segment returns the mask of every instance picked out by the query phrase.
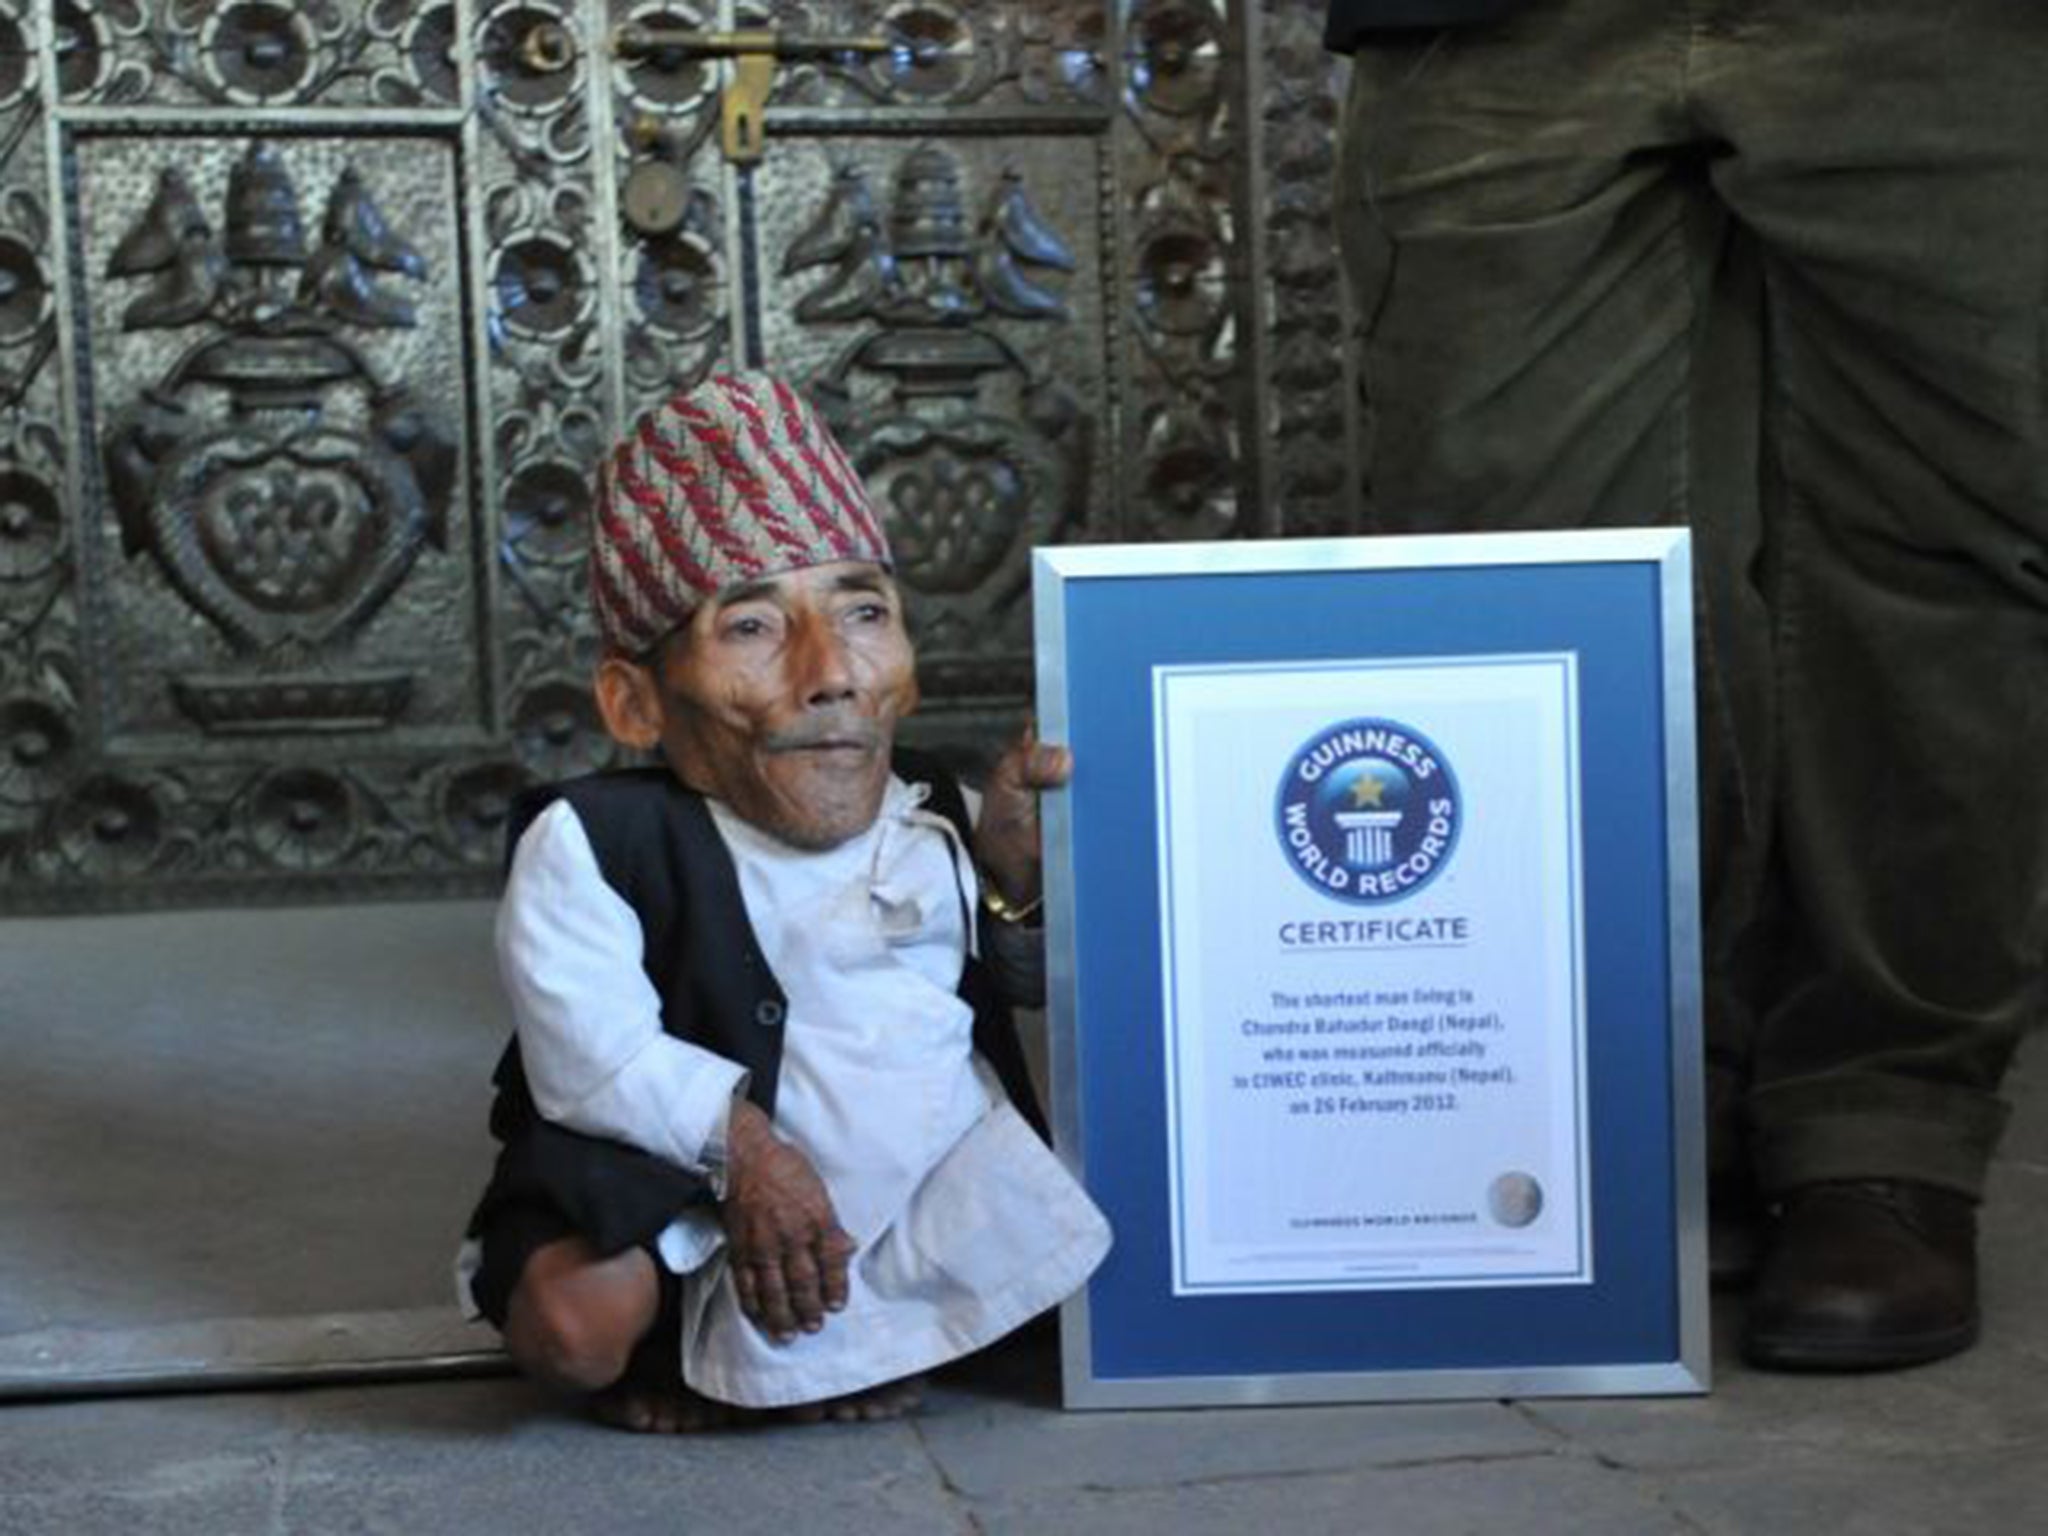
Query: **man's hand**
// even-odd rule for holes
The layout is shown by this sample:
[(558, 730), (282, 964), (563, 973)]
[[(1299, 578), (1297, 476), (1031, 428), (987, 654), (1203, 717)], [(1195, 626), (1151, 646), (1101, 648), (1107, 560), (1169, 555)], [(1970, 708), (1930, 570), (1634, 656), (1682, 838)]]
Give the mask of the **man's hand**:
[(1072, 758), (1067, 748), (1037, 742), (1033, 725), (1028, 724), (1022, 734), (998, 759), (986, 784), (975, 837), (975, 851), (982, 868), (1001, 896), (1015, 906), (1027, 905), (1039, 897), (1041, 885), (1041, 852), (1038, 792), (1063, 787), (1071, 776)]
[(822, 1328), (826, 1314), (844, 1308), (848, 1294), (848, 1266), (857, 1244), (840, 1226), (825, 1185), (803, 1153), (776, 1136), (764, 1111), (743, 1098), (733, 1104), (727, 1134), (727, 1194), (721, 1210), (735, 1286), (743, 1312), (777, 1343)]

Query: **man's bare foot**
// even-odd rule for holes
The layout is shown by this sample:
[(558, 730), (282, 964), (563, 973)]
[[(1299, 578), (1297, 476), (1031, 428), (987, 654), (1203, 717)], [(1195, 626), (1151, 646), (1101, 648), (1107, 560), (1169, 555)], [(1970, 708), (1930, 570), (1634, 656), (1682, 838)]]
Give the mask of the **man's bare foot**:
[[(734, 1428), (758, 1422), (766, 1413), (710, 1400), (679, 1385), (657, 1388), (623, 1382), (588, 1398), (591, 1414), (604, 1424), (637, 1433), (688, 1434)], [(925, 1378), (914, 1375), (860, 1392), (780, 1410), (785, 1421), (801, 1424), (879, 1422), (913, 1415), (923, 1404)]]
[(687, 1434), (732, 1427), (752, 1417), (748, 1411), (702, 1397), (679, 1385), (656, 1388), (626, 1382), (590, 1396), (591, 1414), (604, 1424), (638, 1433)]
[(922, 1406), (925, 1383), (923, 1376), (911, 1376), (863, 1391), (814, 1403), (798, 1405), (784, 1411), (790, 1420), (801, 1424), (871, 1422), (899, 1419), (913, 1414)]

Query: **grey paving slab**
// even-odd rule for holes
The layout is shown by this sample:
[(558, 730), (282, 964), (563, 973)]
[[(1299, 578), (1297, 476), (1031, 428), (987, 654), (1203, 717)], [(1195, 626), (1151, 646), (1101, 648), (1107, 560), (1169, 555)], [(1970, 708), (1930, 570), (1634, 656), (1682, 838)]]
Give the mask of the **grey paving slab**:
[(266, 1481), (253, 1481), (222, 1489), (164, 1488), (107, 1492), (83, 1488), (55, 1494), (8, 1496), (0, 1505), (0, 1536), (213, 1536), (274, 1531), (274, 1492)]
[(1933, 1453), (1957, 1455), (2048, 1443), (2048, 1409), (2038, 1373), (2017, 1376), (2009, 1363), (1978, 1368), (1959, 1361), (1913, 1372), (1862, 1377), (1776, 1376), (1759, 1373), (1728, 1373), (1710, 1399), (1524, 1403), (1523, 1410), (1574, 1442), (1622, 1465), (1650, 1469), (1703, 1469), (1753, 1466), (1814, 1457)]
[(210, 1394), (201, 1396), (109, 1399), (0, 1407), (0, 1487), (7, 1495), (0, 1510), (23, 1498), (52, 1498), (85, 1490), (107, 1496), (219, 1492), (244, 1482), (262, 1484), (271, 1455), (294, 1433), (294, 1405), (308, 1399), (298, 1394)]
[(2010, 1327), (1996, 1327), (1988, 1341), (1963, 1356), (1911, 1371), (1845, 1376), (1776, 1374), (1752, 1370), (1734, 1356), (1740, 1304), (1725, 1298), (1717, 1303), (1716, 1387), (1710, 1396), (1690, 1399), (1543, 1400), (1519, 1405), (1532, 1419), (1622, 1464), (1648, 1468), (1712, 1468), (1810, 1456), (1932, 1452), (1962, 1454), (2048, 1442), (2048, 1396), (2040, 1363), (2013, 1338)]
[(1500, 1403), (1319, 1406), (1129, 1412), (1060, 1413), (1057, 1338), (1051, 1327), (1041, 1325), (939, 1378), (918, 1429), (950, 1484), (967, 1496), (1003, 1496), (1022, 1490), (1135, 1488), (1214, 1477), (1311, 1474), (1454, 1460), (1539, 1454), (1556, 1446), (1556, 1434)]
[(2041, 1530), (2048, 1517), (2048, 1463), (2037, 1448), (2000, 1454), (1863, 1457), (1806, 1457), (1772, 1464), (1766, 1472), (1684, 1476), (1668, 1481), (1662, 1491), (1668, 1506), (1684, 1516), (1701, 1536), (1760, 1536), (1764, 1533), (1824, 1532), (1831, 1536), (2010, 1536)]
[(15, 1406), (0, 1411), (0, 1533), (10, 1536), (144, 1532), (199, 1536), (270, 1530), (277, 1494), (276, 1467), (292, 1433), (285, 1399), (219, 1396), (193, 1399), (151, 1399)]
[(601, 1428), (510, 1379), (481, 1382), (61, 1404), (5, 1410), (0, 1422), (0, 1532), (57, 1532), (82, 1536), (143, 1531), (363, 1533), (519, 1532), (773, 1532), (777, 1536), (842, 1536), (869, 1531), (960, 1536), (967, 1521), (911, 1424), (764, 1429), (697, 1438), (632, 1436)]
[(282, 1503), (283, 1529), (310, 1532), (599, 1532), (772, 1532), (779, 1536), (846, 1536), (853, 1532), (901, 1532), (908, 1536), (961, 1536), (968, 1523), (908, 1424), (751, 1430), (705, 1437), (633, 1437), (577, 1420), (537, 1417), (495, 1436), (459, 1435), (424, 1438), (400, 1426), (379, 1434), (332, 1424), (311, 1426), (297, 1447), (289, 1489)]
[(2048, 1363), (2048, 1308), (2043, 1307), (2043, 1269), (2048, 1266), (2048, 1162), (2038, 1165), (2003, 1162), (1993, 1167), (1987, 1198), (1981, 1212), (1982, 1294), (1986, 1317), (1986, 1346), (1994, 1352), (2009, 1349), (2027, 1354), (2036, 1361)]
[(1698, 1528), (1661, 1502), (1660, 1490), (1650, 1481), (1572, 1454), (1556, 1451), (1500, 1460), (1304, 1476), (1233, 1476), (1114, 1491), (1076, 1490), (970, 1501), (977, 1528), (989, 1536), (1158, 1536), (1244, 1536), (1248, 1532), (1284, 1533), (1288, 1536), (1493, 1536), (1510, 1532), (1517, 1536), (1697, 1536)]
[(934, 1413), (921, 1424), (927, 1445), (953, 1485), (970, 1498), (1009, 1496), (1024, 1490), (1070, 1489), (1117, 1490), (1238, 1477), (1310, 1475), (1379, 1467), (1537, 1455), (1554, 1448), (1557, 1439), (1510, 1408), (1499, 1404), (1277, 1408), (1131, 1413), (1057, 1414), (1015, 1405), (961, 1405), (962, 1411)]
[(295, 1532), (661, 1532), (882, 1533), (1366, 1532), (1677, 1533), (1798, 1531), (1821, 1519), (1840, 1532), (2030, 1531), (2048, 1501), (2039, 1373), (1996, 1351), (1923, 1372), (1845, 1380), (1732, 1374), (1714, 1398), (1064, 1415), (1052, 1409), (1043, 1359), (1022, 1351), (935, 1389), (927, 1416), (907, 1424), (754, 1431), (690, 1440), (647, 1439), (600, 1429), (513, 1379), (281, 1393), (142, 1398), (0, 1408), (0, 1533)]

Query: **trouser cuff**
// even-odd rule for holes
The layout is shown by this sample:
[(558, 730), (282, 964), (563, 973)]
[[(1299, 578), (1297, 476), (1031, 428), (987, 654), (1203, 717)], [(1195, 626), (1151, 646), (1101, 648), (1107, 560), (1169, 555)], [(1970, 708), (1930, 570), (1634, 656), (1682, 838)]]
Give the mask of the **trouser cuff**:
[(1784, 1084), (1754, 1091), (1749, 1102), (1755, 1175), (1767, 1198), (1799, 1185), (1843, 1180), (1888, 1179), (1918, 1181), (1981, 1200), (1988, 1164), (2011, 1110), (1994, 1096), (1954, 1088), (1873, 1080), (1858, 1083)]

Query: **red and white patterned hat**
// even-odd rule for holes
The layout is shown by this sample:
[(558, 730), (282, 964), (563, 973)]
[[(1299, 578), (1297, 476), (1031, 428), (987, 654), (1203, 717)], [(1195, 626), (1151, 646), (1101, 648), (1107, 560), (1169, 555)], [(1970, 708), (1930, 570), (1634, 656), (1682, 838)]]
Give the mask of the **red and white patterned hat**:
[(733, 584), (845, 559), (890, 564), (889, 549), (864, 485), (812, 407), (789, 384), (764, 372), (751, 371), (713, 377), (641, 416), (615, 446), (600, 470), (591, 534), (591, 584), (600, 630), (607, 645), (632, 655), (644, 651), (685, 622), (700, 602)]

